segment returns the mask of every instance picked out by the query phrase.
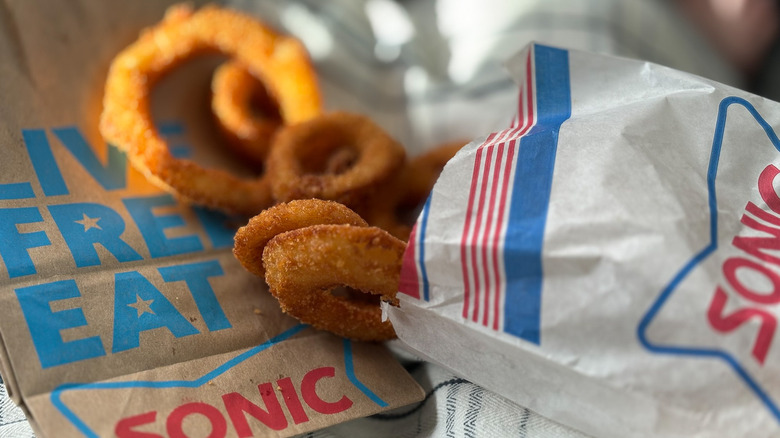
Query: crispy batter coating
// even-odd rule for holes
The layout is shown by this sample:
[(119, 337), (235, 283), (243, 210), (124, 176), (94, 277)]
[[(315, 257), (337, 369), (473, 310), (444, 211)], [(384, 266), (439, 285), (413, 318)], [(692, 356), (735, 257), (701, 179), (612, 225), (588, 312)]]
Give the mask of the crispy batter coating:
[[(388, 179), (401, 167), (405, 159), (405, 149), (369, 119), (360, 115), (343, 112), (333, 112), (302, 123), (286, 126), (278, 132), (267, 160), (267, 173), (270, 177), (273, 196), (278, 201), (287, 201), (295, 199), (317, 198), (332, 200), (351, 206), (357, 205), (364, 201), (379, 184)], [(355, 151), (355, 158), (339, 173), (327, 172), (328, 163), (333, 163), (332, 155), (342, 155), (345, 147)]]
[[(398, 220), (398, 209), (415, 209), (427, 196), (442, 167), (463, 143), (442, 147), (407, 162), (404, 148), (367, 117), (343, 112), (323, 114), (316, 76), (303, 46), (295, 39), (278, 34), (251, 16), (209, 5), (195, 12), (185, 4), (169, 8), (162, 22), (142, 32), (140, 38), (118, 54), (111, 65), (106, 84), (100, 130), (105, 139), (127, 152), (129, 162), (151, 181), (186, 201), (252, 217), (235, 235), (234, 255), (246, 270), (264, 278), (283, 311), (311, 325), (350, 339), (380, 341), (396, 337), (390, 321), (383, 322), (377, 298), (395, 305), (402, 258), (407, 244), (382, 229), (371, 226), (348, 206), (360, 206), (374, 222), (405, 238), (410, 228)], [(232, 59), (217, 70), (212, 82), (212, 108), (221, 130), (230, 138), (230, 145), (248, 160), (265, 168), (265, 174), (255, 179), (242, 179), (226, 171), (204, 168), (191, 161), (173, 157), (153, 123), (149, 99), (156, 81), (180, 63), (203, 53), (221, 53)], [(331, 292), (346, 287), (346, 295), (340, 296)]]
[(230, 146), (241, 156), (258, 166), (262, 166), (270, 148), (274, 134), (284, 122), (282, 118), (277, 104), (269, 94), (261, 81), (257, 79), (239, 63), (235, 61), (229, 61), (219, 66), (213, 75), (211, 85), (212, 91), (211, 108), (218, 127)]
[(278, 234), (292, 230), (318, 224), (348, 224), (358, 226), (364, 226), (368, 225), (359, 215), (343, 205), (335, 202), (315, 199), (293, 201), (276, 205), (251, 218), (248, 223), (237, 231), (234, 240), (234, 254), (245, 269), (261, 277), (266, 276), (262, 261), (263, 250), (268, 241)]
[(369, 294), (378, 295), (383, 300), (395, 305), (402, 259), (406, 244), (385, 231), (375, 227), (364, 227), (349, 225), (315, 225), (279, 234), (269, 241), (263, 252), (263, 261), (266, 268), (265, 278), (271, 292), (278, 300), (283, 311), (300, 320), (313, 326), (353, 340), (380, 341), (396, 338), (390, 321), (381, 322), (381, 308), (376, 304), (352, 298), (336, 296), (329, 292), (334, 288), (344, 286)]
[(409, 160), (408, 167), (405, 176), (405, 193), (401, 203), (406, 206), (410, 206), (415, 207), (425, 201), (444, 167), (449, 160), (453, 158), (456, 153), (465, 146), (468, 142), (464, 141), (455, 141), (442, 144)]
[(418, 210), (427, 198), (442, 170), (445, 165), (467, 142), (463, 141), (455, 141), (442, 144), (424, 153), (409, 159), (397, 176), (384, 184), (369, 202), (358, 207), (357, 211), (369, 224), (386, 230), (399, 239), (407, 241), (411, 230), (411, 226)]
[(267, 178), (244, 180), (222, 170), (204, 168), (191, 161), (174, 158), (154, 125), (150, 112), (150, 92), (157, 79), (182, 62), (196, 55), (213, 52), (222, 53), (242, 63), (252, 75), (263, 81), (269, 93), (279, 104), (282, 117), (287, 123), (298, 123), (321, 113), (321, 100), (314, 71), (304, 48), (297, 40), (277, 34), (253, 17), (216, 6), (206, 6), (194, 13), (186, 4), (170, 7), (161, 23), (142, 32), (139, 39), (120, 52), (111, 64), (105, 88), (104, 106), (100, 121), (100, 130), (105, 139), (127, 152), (130, 162), (151, 181), (187, 201), (234, 213), (252, 215), (273, 203)]

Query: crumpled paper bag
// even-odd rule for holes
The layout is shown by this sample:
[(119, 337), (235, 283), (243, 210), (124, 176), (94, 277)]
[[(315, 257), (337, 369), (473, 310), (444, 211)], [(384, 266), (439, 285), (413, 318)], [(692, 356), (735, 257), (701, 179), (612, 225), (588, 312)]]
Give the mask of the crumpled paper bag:
[(531, 44), (508, 63), (520, 89), (512, 126), (469, 143), (445, 168), (415, 226), (402, 271), (400, 308), (386, 309), (402, 341), (410, 350), (549, 418), (598, 437), (676, 436), (681, 437), (772, 436), (780, 433), (780, 349), (775, 335), (780, 308), (780, 198), (777, 193), (780, 105), (712, 81), (649, 63)]

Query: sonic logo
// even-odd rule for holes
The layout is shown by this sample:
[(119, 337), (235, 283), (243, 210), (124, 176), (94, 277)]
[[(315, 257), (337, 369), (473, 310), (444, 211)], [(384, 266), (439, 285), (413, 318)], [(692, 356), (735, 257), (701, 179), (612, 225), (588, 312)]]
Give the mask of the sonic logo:
[[(758, 185), (759, 193), (771, 212), (765, 211), (752, 202), (748, 202), (740, 222), (752, 230), (760, 232), (764, 236), (735, 236), (731, 245), (741, 250), (742, 254), (728, 258), (722, 265), (722, 273), (731, 289), (748, 301), (749, 305), (735, 310), (729, 313), (724, 310), (729, 298), (722, 285), (717, 286), (707, 313), (708, 321), (715, 330), (726, 333), (734, 330), (754, 319), (760, 321), (751, 353), (758, 363), (763, 365), (773, 341), (778, 319), (765, 307), (780, 303), (780, 275), (768, 266), (780, 267), (780, 258), (767, 251), (780, 250), (780, 199), (773, 187), (773, 181), (780, 171), (777, 167), (769, 164), (759, 176)], [(751, 283), (743, 281), (744, 275), (738, 275), (742, 272), (766, 281), (762, 282), (771, 286), (768, 293), (758, 288), (755, 282)]]
[[(780, 308), (780, 221), (780, 198), (774, 185), (780, 170), (776, 165), (780, 142), (774, 130), (750, 102), (738, 97), (726, 97), (719, 105), (707, 171), (706, 209), (698, 209), (708, 215), (688, 216), (685, 226), (690, 228), (683, 243), (691, 252), (651, 305), (637, 327), (638, 340), (651, 353), (689, 357), (700, 371), (687, 377), (689, 384), (707, 385), (714, 373), (721, 380), (737, 380), (743, 383), (731, 387), (743, 389), (728, 393), (728, 402), (741, 406), (764, 406), (776, 421), (780, 421), (780, 410), (776, 401), (780, 393), (772, 383), (780, 360), (780, 353), (773, 346)], [(677, 385), (673, 377), (669, 376), (668, 386)], [(685, 202), (700, 202), (687, 196)], [(745, 138), (757, 139), (747, 145)], [(753, 181), (749, 186), (742, 181)]]
[[(351, 399), (344, 395), (334, 401), (327, 401), (317, 390), (317, 385), (323, 378), (333, 378), (335, 374), (335, 367), (320, 367), (305, 373), (298, 386), (299, 392), (290, 376), (279, 379), (274, 383), (268, 382), (258, 385), (258, 393), (246, 396), (236, 392), (222, 394), (220, 407), (201, 401), (189, 402), (175, 407), (163, 417), (156, 411), (151, 411), (121, 419), (116, 423), (115, 434), (120, 438), (162, 438), (166, 436), (172, 438), (187, 437), (186, 422), (193, 417), (200, 417), (198, 425), (210, 427), (211, 432), (209, 436), (214, 438), (227, 436), (230, 426), (240, 438), (254, 436), (252, 424), (259, 425), (277, 431), (286, 429), (290, 423), (299, 424), (310, 421), (304, 405), (320, 414), (335, 414), (345, 411), (351, 407), (353, 403)], [(167, 436), (142, 430), (155, 424), (164, 425)], [(287, 413), (283, 410), (282, 403), (286, 407)]]

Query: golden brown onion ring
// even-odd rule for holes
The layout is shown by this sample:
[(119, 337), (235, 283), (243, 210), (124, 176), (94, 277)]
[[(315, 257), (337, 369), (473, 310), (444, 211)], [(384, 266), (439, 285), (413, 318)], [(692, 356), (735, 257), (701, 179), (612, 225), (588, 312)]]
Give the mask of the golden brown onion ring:
[(316, 225), (279, 234), (269, 241), (263, 252), (263, 260), (266, 270), (265, 278), (271, 292), (278, 300), (283, 311), (298, 319), (319, 329), (326, 330), (343, 337), (356, 340), (380, 341), (396, 338), (391, 322), (381, 320), (381, 308), (376, 304), (353, 298), (336, 296), (331, 293), (332, 289), (344, 286), (367, 293), (380, 296), (382, 300), (397, 305), (396, 295), (405, 243), (377, 227), (359, 227), (348, 225)]
[(410, 159), (404, 177), (404, 196), (401, 201), (402, 205), (409, 207), (416, 207), (427, 199), (428, 196), (445, 165), (468, 142), (462, 141), (455, 141), (442, 144), (436, 147)]
[(234, 238), (234, 254), (245, 269), (261, 277), (265, 275), (262, 260), (263, 250), (268, 241), (278, 234), (292, 230), (313, 225), (324, 224), (348, 224), (358, 226), (367, 226), (367, 224), (359, 215), (343, 205), (335, 202), (315, 199), (297, 200), (276, 205), (263, 211), (250, 219), (246, 226), (239, 228)]
[[(283, 127), (277, 134), (267, 160), (267, 173), (270, 179), (274, 198), (278, 201), (287, 201), (295, 199), (317, 198), (332, 200), (351, 206), (358, 204), (402, 166), (406, 154), (403, 147), (369, 119), (360, 115), (343, 112), (333, 112), (302, 123)], [(345, 147), (355, 151), (354, 161), (340, 173), (328, 173), (326, 167), (334, 154), (340, 154)]]
[(250, 180), (241, 179), (223, 170), (204, 168), (190, 161), (174, 158), (154, 125), (150, 111), (150, 91), (156, 80), (177, 65), (198, 54), (213, 52), (222, 53), (240, 62), (256, 77), (261, 79), (272, 96), (279, 102), (281, 114), (286, 123), (298, 123), (321, 113), (321, 100), (314, 72), (304, 48), (297, 40), (279, 35), (252, 17), (215, 6), (206, 6), (194, 13), (186, 4), (170, 7), (161, 23), (142, 32), (138, 40), (119, 53), (110, 66), (104, 94), (104, 106), (100, 121), (100, 130), (105, 139), (127, 152), (130, 163), (154, 183), (185, 200), (234, 213), (252, 215), (273, 203), (266, 177)]
[(446, 163), (467, 143), (463, 141), (455, 141), (438, 146), (409, 160), (397, 177), (382, 185), (370, 201), (364, 205), (359, 206), (357, 210), (360, 214), (369, 224), (386, 230), (396, 237), (404, 241), (408, 240), (415, 215), (428, 196)]
[(211, 85), (212, 91), (211, 108), (218, 127), (232, 148), (240, 155), (258, 166), (262, 166), (270, 148), (274, 134), (283, 123), (277, 104), (269, 94), (262, 82), (254, 77), (239, 62), (231, 61), (219, 66), (213, 75)]

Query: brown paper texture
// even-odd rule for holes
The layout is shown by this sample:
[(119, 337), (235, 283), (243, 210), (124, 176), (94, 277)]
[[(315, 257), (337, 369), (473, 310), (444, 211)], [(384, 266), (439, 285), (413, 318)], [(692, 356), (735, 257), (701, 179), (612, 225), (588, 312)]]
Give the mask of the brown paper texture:
[[(282, 314), (262, 280), (244, 271), (232, 255), (232, 235), (246, 220), (183, 204), (150, 184), (130, 166), (123, 154), (103, 141), (97, 130), (105, 75), (112, 56), (136, 38), (140, 30), (159, 21), (170, 2), (151, 1), (116, 3), (84, 1), (56, 4), (5, 2), (0, 10), (3, 36), (0, 40), (2, 106), (0, 112), (0, 368), (10, 395), (22, 405), (40, 436), (131, 436), (134, 431), (172, 437), (211, 429), (218, 436), (288, 436), (422, 400), (423, 392), (383, 346), (346, 341), (307, 327)], [(159, 83), (152, 96), (153, 115), (176, 156), (191, 158), (200, 164), (250, 174), (239, 162), (215, 146), (221, 143), (210, 118), (208, 102), (211, 73), (224, 57), (202, 57), (177, 69)]]

